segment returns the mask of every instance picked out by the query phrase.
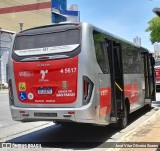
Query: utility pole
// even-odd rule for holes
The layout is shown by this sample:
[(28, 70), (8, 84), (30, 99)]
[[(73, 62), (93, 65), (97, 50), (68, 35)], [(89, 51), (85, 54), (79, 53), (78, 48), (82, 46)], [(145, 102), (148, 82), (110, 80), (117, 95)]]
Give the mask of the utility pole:
[(1, 80), (0, 78), (1, 82), (1, 91), (2, 89), (2, 68), (1, 70), (2, 64), (1, 66), (2, 62), (2, 49), (1, 48), (2, 48), (1, 44), (2, 40), (1, 37), (2, 39), (2, 28), (0, 27), (0, 71), (1, 69), (0, 74), (0, 76)]
[(20, 27), (20, 30), (23, 30), (23, 24), (25, 23), (19, 23)]

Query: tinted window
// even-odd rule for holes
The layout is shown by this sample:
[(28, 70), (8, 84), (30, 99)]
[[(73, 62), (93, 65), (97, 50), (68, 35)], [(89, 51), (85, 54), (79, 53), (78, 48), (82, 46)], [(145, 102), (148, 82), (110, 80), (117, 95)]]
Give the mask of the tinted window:
[(48, 33), (44, 34), (30, 35), (21, 35), (16, 37), (15, 41), (14, 50), (21, 50), (28, 49), (41, 48), (48, 47), (59, 46), (66, 45), (79, 44), (80, 42), (79, 43), (80, 38), (80, 34), (78, 29), (74, 29), (76, 30), (70, 30), (59, 32)]
[(98, 63), (103, 73), (107, 73), (109, 72), (108, 67), (108, 62), (107, 57), (108, 59), (106, 52), (105, 54), (104, 46), (103, 48), (102, 43), (104, 43), (104, 41), (105, 35), (102, 33), (95, 31), (93, 31), (94, 45), (95, 45), (96, 57)]
[(143, 59), (141, 55), (140, 49), (131, 45), (126, 45), (122, 44), (123, 62), (123, 72), (127, 74), (141, 73), (145, 72), (144, 71)]

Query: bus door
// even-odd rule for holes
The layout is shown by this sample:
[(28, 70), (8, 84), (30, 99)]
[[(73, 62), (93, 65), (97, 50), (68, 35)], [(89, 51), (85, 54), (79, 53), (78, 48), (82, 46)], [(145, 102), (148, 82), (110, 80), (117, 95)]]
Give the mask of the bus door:
[(155, 69), (154, 68), (155, 64), (155, 60), (152, 54), (150, 52), (149, 56), (150, 66), (150, 75), (151, 89), (151, 99), (152, 101), (156, 101), (156, 91), (155, 76)]
[(153, 67), (154, 69), (153, 57), (152, 60), (148, 52), (142, 52), (144, 60), (144, 69), (145, 85), (145, 99), (153, 99), (151, 100), (155, 99), (155, 93), (154, 95), (155, 89), (154, 90), (155, 85), (154, 71)]
[(121, 46), (120, 44), (115, 42), (111, 40), (106, 40), (106, 42), (108, 57), (110, 70), (111, 84), (111, 101), (112, 99), (111, 108), (111, 122), (113, 123), (117, 123), (117, 119), (121, 116), (124, 116), (124, 109), (125, 105), (124, 98), (124, 87), (123, 74), (122, 57), (122, 51)]
[(145, 99), (149, 99), (150, 97), (150, 83), (149, 80), (150, 82), (149, 75), (149, 68), (148, 70), (149, 64), (148, 66), (149, 62), (149, 56), (147, 52), (142, 54), (144, 55), (144, 70), (145, 84)]

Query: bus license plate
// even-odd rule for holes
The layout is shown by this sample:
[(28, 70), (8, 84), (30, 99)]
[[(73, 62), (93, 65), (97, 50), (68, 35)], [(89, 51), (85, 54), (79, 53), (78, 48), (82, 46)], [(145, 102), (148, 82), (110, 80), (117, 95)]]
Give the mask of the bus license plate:
[(53, 91), (52, 88), (39, 88), (38, 90), (38, 94), (52, 94)]

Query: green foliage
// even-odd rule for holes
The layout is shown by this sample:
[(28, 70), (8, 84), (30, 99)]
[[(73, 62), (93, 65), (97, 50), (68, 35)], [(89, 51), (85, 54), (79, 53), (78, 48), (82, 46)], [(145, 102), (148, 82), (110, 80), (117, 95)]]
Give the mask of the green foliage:
[(149, 26), (146, 30), (146, 32), (150, 32), (150, 40), (152, 43), (153, 44), (157, 42), (160, 42), (160, 18), (159, 17), (155, 17), (153, 18), (148, 22)]

